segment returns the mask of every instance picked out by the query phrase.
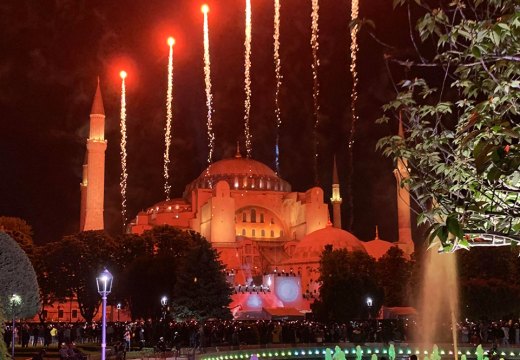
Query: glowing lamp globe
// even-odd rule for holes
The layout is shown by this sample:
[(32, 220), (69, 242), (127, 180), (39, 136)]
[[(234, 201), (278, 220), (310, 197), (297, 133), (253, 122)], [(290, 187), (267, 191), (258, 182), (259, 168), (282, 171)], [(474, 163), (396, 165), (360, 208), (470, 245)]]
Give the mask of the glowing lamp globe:
[(175, 45), (175, 39), (173, 37), (169, 37), (167, 40), (168, 45), (171, 46)]
[(120, 72), (120, 77), (123, 79), (125, 79), (127, 76), (126, 70), (125, 72), (124, 70)]
[(98, 292), (101, 296), (107, 296), (111, 291), (113, 281), (113, 277), (111, 273), (106, 269), (96, 278), (96, 280)]
[(161, 299), (161, 304), (162, 306), (166, 306), (168, 302), (168, 298), (165, 296), (164, 295)]
[(201, 6), (201, 9), (202, 13), (207, 14), (209, 11), (209, 6), (206, 4), (205, 4)]
[(366, 302), (366, 303), (368, 307), (372, 307), (373, 303), (373, 301), (371, 297), (367, 297)]
[(13, 294), (11, 297), (10, 301), (13, 306), (16, 306), (21, 304), (21, 297), (18, 295), (17, 294)]

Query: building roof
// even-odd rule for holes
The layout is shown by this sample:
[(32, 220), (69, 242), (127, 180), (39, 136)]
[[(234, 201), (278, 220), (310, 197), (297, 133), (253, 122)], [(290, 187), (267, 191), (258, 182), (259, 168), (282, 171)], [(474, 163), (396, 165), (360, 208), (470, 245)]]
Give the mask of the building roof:
[(201, 173), (198, 178), (191, 182), (186, 188), (183, 196), (187, 198), (193, 189), (213, 189), (219, 181), (226, 181), (232, 190), (262, 191), (270, 191), (291, 192), (291, 185), (281, 178), (268, 166), (258, 161), (248, 158), (242, 158), (238, 150), (236, 156), (232, 158), (223, 159), (212, 164)]
[(245, 175), (271, 177), (278, 177), (274, 171), (266, 165), (258, 161), (249, 158), (235, 157), (233, 158), (229, 158), (218, 161), (212, 164), (205, 170), (201, 173), (200, 177), (227, 175)]
[(386, 254), (391, 247), (396, 246), (396, 244), (391, 242), (386, 241), (376, 238), (376, 239), (362, 243), (365, 248), (367, 253), (371, 256), (377, 260), (383, 256), (385, 254)]
[(345, 249), (352, 252), (357, 251), (366, 252), (362, 242), (354, 235), (344, 230), (329, 226), (329, 227), (315, 231), (303, 237), (299, 244), (297, 245), (291, 258), (286, 261), (286, 264), (311, 263), (317, 263), (320, 261), (320, 257), (326, 245), (332, 245), (334, 249)]

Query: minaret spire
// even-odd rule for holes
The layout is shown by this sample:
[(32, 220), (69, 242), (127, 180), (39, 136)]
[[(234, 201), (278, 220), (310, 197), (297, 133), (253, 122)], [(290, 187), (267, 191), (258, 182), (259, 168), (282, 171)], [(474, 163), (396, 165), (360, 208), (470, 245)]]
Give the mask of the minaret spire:
[(107, 143), (104, 137), (105, 123), (105, 114), (100, 85), (99, 76), (97, 86), (92, 105), (90, 117), (90, 128), (86, 146), (87, 150), (85, 162), (83, 166), (83, 180), (80, 185), (81, 195), (80, 231), (93, 230), (100, 230), (104, 229), (104, 221), (103, 217), (104, 209), (104, 184), (105, 162), (105, 154)]
[[(406, 181), (409, 177), (408, 163), (406, 158), (399, 158), (397, 161), (397, 165), (394, 170), (394, 174), (396, 178), (397, 192), (398, 227), (399, 235), (398, 245), (409, 257), (414, 251), (414, 246), (411, 229), (411, 219), (410, 198), (409, 187)], [(404, 140), (405, 136), (401, 114), (399, 116), (399, 122), (398, 135)]]
[(331, 201), (333, 209), (333, 226), (337, 228), (341, 229), (342, 226), (341, 221), (341, 209), (342, 199), (340, 193), (339, 177), (338, 174), (336, 160), (336, 156), (334, 156), (333, 164), (332, 185), (332, 194)]
[(241, 158), (242, 156), (241, 157), (240, 147), (240, 143), (237, 139), (236, 146), (236, 151), (235, 158)]

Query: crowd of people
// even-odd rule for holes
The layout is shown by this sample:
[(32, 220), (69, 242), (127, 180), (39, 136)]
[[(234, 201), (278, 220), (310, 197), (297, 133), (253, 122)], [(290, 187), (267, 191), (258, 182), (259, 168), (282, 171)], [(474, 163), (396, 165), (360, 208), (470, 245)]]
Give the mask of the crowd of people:
[[(347, 342), (355, 343), (378, 342), (382, 343), (395, 342), (413, 342), (420, 333), (420, 327), (412, 320), (374, 320), (352, 321), (345, 324), (326, 324), (306, 320), (284, 321), (270, 321), (266, 320), (250, 321), (212, 320), (203, 322), (191, 321), (178, 322), (172, 321), (145, 321), (108, 323), (106, 331), (107, 343), (115, 346), (117, 353), (147, 347), (155, 347), (157, 351), (176, 350), (183, 348), (198, 349), (227, 346), (236, 348), (241, 345), (300, 344), (342, 343)], [(26, 347), (41, 345), (45, 347), (54, 344), (61, 348), (59, 352), (78, 352), (73, 344), (90, 343), (100, 343), (101, 327), (99, 323), (77, 323), (18, 323), (15, 328), (15, 337), (17, 344)], [(520, 326), (518, 321), (480, 321), (472, 322), (467, 320), (458, 324), (459, 342), (472, 344), (489, 343), (505, 346), (512, 344), (520, 345)], [(5, 323), (4, 340), (9, 348), (12, 338), (12, 327)], [(446, 331), (447, 336), (452, 331)]]

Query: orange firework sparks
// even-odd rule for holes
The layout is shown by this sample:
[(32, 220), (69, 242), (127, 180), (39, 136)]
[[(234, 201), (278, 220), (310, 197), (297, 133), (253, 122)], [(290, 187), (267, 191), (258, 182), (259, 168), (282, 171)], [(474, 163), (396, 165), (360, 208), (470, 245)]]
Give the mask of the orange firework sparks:
[(213, 103), (211, 77), (211, 67), (209, 47), (209, 31), (208, 18), (209, 6), (205, 4), (200, 8), (204, 15), (204, 25), (203, 29), (204, 39), (204, 64), (205, 86), (206, 99), (207, 115), (207, 125), (208, 147), (208, 156), (207, 160), (209, 165), (212, 161), (212, 157), (214, 149), (214, 145), (215, 137), (213, 130), (212, 119), (213, 107)]
[(120, 76), (122, 80), (121, 87), (121, 100), (120, 123), (121, 139), (120, 148), (121, 162), (122, 170), (120, 178), (120, 188), (122, 200), (121, 209), (122, 216), (123, 222), (123, 226), (126, 227), (127, 217), (127, 200), (126, 195), (128, 174), (127, 173), (127, 155), (126, 146), (127, 142), (126, 123), (126, 89), (125, 80), (128, 74), (124, 71), (120, 71)]
[(247, 157), (251, 157), (252, 149), (252, 145), (250, 129), (250, 125), (251, 93), (251, 78), (250, 74), (251, 66), (251, 30), (252, 26), (251, 19), (251, 0), (246, 0), (246, 8), (245, 13), (246, 17), (245, 38), (245, 81), (244, 85), (246, 98), (245, 97), (244, 122), (245, 140), (247, 155)]
[(164, 188), (166, 200), (170, 199), (171, 186), (169, 178), (170, 162), (170, 157), (171, 135), (173, 113), (172, 111), (173, 89), (173, 45), (175, 44), (175, 40), (173, 37), (169, 37), (167, 41), (169, 48), (168, 68), (167, 83), (166, 110), (165, 144), (164, 160), (164, 164), (163, 168), (165, 183)]

